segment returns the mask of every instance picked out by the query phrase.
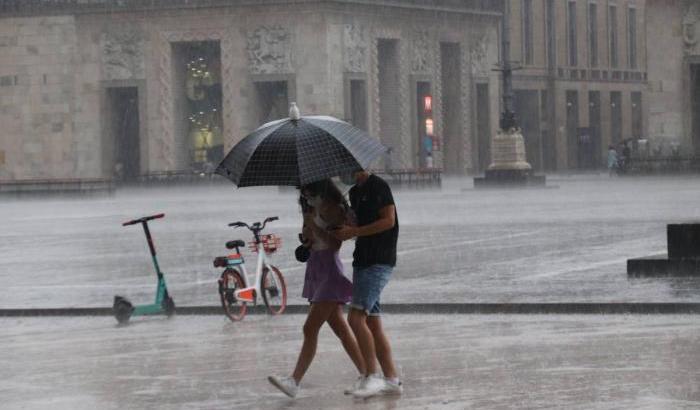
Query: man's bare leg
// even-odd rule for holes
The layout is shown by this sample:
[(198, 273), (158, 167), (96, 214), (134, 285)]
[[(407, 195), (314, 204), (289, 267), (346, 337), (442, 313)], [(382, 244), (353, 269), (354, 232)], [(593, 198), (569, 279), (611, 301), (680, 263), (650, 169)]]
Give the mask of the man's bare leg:
[(348, 315), (348, 322), (356, 338), (365, 363), (366, 371), (366, 376), (376, 373), (377, 370), (375, 344), (373, 335), (367, 323), (367, 314), (362, 310), (351, 308)]
[(383, 329), (380, 316), (369, 316), (367, 320), (367, 325), (373, 336), (374, 345), (377, 359), (382, 369), (384, 376), (389, 379), (393, 379), (399, 377), (394, 364), (391, 347), (387, 337)]

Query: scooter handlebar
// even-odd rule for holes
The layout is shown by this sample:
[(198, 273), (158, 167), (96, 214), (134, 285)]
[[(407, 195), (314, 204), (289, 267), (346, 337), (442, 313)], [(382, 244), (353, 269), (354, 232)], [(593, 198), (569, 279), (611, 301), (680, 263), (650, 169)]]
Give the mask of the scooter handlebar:
[(121, 225), (126, 226), (145, 222), (150, 220), (163, 218), (166, 215), (163, 213), (159, 214), (144, 217), (125, 222)]

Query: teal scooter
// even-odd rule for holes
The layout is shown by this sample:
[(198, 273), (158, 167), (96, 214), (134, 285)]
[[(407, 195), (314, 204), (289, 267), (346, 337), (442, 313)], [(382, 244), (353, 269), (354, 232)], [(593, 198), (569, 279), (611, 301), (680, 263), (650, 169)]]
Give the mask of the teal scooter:
[(160, 270), (157, 259), (155, 248), (148, 226), (148, 220), (163, 218), (165, 214), (159, 214), (148, 216), (122, 223), (123, 227), (140, 223), (143, 227), (147, 240), (158, 280), (157, 285), (155, 302), (153, 304), (133, 306), (129, 300), (121, 296), (114, 296), (113, 312), (117, 320), (121, 324), (127, 323), (132, 315), (152, 315), (164, 313), (169, 317), (175, 313), (175, 305), (173, 299), (169, 296), (163, 274)]

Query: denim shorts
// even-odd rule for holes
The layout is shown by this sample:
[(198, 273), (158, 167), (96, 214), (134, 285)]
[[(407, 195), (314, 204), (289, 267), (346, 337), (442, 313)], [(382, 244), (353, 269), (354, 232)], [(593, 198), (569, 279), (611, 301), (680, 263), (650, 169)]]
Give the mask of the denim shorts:
[(380, 294), (387, 283), (392, 272), (394, 266), (381, 264), (377, 264), (366, 267), (353, 267), (353, 291), (351, 307), (356, 309), (363, 310), (370, 316), (380, 316)]

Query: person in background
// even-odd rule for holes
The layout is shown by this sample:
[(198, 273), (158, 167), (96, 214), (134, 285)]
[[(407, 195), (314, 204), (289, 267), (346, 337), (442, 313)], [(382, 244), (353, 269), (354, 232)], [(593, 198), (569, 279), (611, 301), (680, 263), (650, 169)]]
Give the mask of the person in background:
[(612, 177), (615, 172), (617, 172), (618, 165), (618, 161), (617, 152), (614, 146), (613, 145), (609, 145), (608, 150), (607, 161), (607, 165), (609, 172), (609, 176)]

